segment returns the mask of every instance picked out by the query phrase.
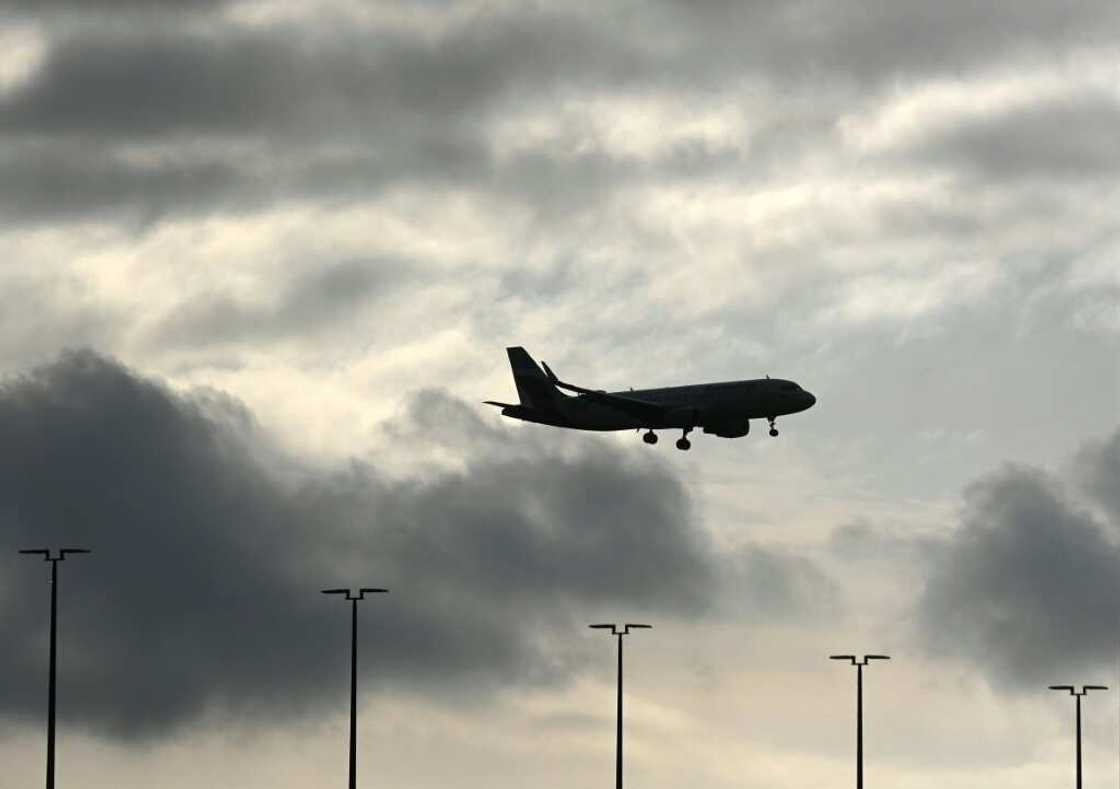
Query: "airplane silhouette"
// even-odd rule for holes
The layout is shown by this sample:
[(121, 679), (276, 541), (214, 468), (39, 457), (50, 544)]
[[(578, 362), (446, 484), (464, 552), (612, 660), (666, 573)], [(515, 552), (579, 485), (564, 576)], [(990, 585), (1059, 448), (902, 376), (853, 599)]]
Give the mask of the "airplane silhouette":
[[(777, 436), (776, 417), (806, 410), (815, 404), (816, 398), (793, 381), (768, 378), (608, 393), (585, 388), (561, 381), (545, 363), (541, 369), (522, 346), (506, 348), (520, 400), (519, 405), (485, 400), (488, 405), (500, 406), (502, 415), (531, 422), (579, 430), (610, 431), (632, 429), (647, 430), (642, 439), (648, 444), (657, 444), (658, 437), (654, 431), (660, 429), (681, 429), (683, 433), (676, 443), (678, 449), (687, 450), (692, 446), (687, 436), (695, 428), (720, 437), (733, 438), (748, 435), (751, 419), (765, 418), (770, 424), (770, 436)], [(575, 396), (566, 395), (561, 390), (573, 392)]]

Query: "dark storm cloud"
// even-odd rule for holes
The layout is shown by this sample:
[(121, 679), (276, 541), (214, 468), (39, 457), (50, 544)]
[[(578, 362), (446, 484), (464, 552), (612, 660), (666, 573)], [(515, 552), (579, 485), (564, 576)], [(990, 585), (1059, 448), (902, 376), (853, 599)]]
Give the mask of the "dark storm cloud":
[(306, 336), (325, 326), (342, 319), (372, 300), (386, 297), (420, 272), (402, 262), (385, 259), (344, 261), (320, 266), (291, 280), (275, 298), (254, 302), (243, 301), (221, 294), (198, 297), (175, 308), (155, 331), (155, 340), (162, 345), (193, 345), (281, 338), (296, 334)]
[[(967, 490), (962, 527), (935, 566), (920, 603), (919, 619), (926, 643), (938, 654), (953, 654), (973, 661), (997, 687), (1038, 689), (1048, 683), (1106, 676), (1115, 660), (1115, 629), (1120, 598), (1120, 551), (1113, 537), (1116, 524), (1105, 524), (1075, 502), (1060, 481), (1040, 470), (1010, 466), (975, 483)], [(1106, 452), (1085, 459), (1088, 476), (1105, 496), (1114, 496), (1120, 482)], [(1109, 439), (1108, 447), (1120, 440), (1120, 432)]]
[[(210, 712), (252, 720), (289, 715), (337, 703), (344, 683), (348, 611), (319, 588), (361, 583), (390, 586), (392, 594), (363, 605), (363, 667), (370, 685), (442, 695), (564, 680), (581, 665), (571, 634), (599, 611), (623, 609), (669, 618), (711, 611), (721, 564), (697, 525), (682, 483), (664, 466), (634, 459), (600, 441), (574, 453), (526, 441), (438, 391), (419, 394), (398, 429), (398, 439), (456, 441), (465, 454), (464, 469), (391, 480), (361, 463), (334, 474), (305, 470), (270, 449), (243, 407), (216, 392), (179, 396), (94, 353), (78, 352), (6, 383), (0, 391), (0, 612), (5, 649), (0, 657), (0, 710), (15, 717), (41, 714), (47, 599), (45, 564), (14, 554), (21, 547), (76, 545), (96, 552), (62, 565), (62, 715), (101, 733), (133, 738), (154, 737)], [(770, 553), (755, 553), (743, 568), (755, 591), (774, 585), (773, 598), (753, 604), (755, 611), (783, 616), (796, 614), (809, 573)]]

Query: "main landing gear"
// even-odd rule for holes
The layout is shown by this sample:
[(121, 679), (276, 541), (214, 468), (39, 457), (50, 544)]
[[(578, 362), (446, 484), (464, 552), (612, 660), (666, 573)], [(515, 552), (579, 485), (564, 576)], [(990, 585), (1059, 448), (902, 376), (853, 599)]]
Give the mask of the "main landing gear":
[[(686, 437), (692, 428), (686, 428), (681, 438), (674, 443), (679, 450), (686, 451), (691, 448), (691, 442)], [(655, 445), (658, 441), (658, 435), (651, 429), (642, 435), (643, 441), (650, 445)]]
[(767, 419), (770, 425), (769, 434), (772, 437), (776, 437), (780, 434), (775, 425), (776, 417), (768, 417)]

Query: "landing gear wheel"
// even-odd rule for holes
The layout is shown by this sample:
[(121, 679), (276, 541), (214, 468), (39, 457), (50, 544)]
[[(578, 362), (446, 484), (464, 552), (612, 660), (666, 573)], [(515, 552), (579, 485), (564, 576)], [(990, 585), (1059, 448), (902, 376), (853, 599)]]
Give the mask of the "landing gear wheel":
[(691, 446), (691, 442), (686, 438), (682, 437), (676, 441), (676, 447), (680, 450), (685, 451), (689, 450)]
[(769, 434), (772, 437), (776, 437), (780, 434), (775, 425), (776, 417), (769, 417), (768, 421), (770, 425)]
[(651, 430), (643, 435), (643, 441), (648, 444), (652, 445), (656, 444), (658, 440), (658, 436)]

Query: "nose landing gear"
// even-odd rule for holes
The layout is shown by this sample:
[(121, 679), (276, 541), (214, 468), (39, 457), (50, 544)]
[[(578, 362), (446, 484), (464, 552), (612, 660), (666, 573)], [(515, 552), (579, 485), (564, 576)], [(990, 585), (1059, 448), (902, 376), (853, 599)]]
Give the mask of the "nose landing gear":
[(775, 417), (768, 417), (767, 419), (770, 425), (769, 434), (772, 437), (776, 437), (780, 434), (775, 425), (776, 419)]

